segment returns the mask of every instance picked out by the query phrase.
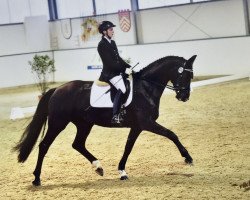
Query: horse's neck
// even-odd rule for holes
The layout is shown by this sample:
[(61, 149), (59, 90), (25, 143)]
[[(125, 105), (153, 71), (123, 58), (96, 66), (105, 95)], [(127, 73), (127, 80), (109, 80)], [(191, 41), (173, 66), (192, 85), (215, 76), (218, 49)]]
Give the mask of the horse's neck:
[(150, 66), (150, 68), (145, 70), (143, 74), (141, 75), (142, 79), (143, 79), (153, 82), (157, 85), (157, 84), (159, 85), (166, 86), (170, 78), (169, 77), (171, 69), (171, 62), (162, 62), (160, 63), (155, 63), (154, 65)]
[(157, 63), (154, 64), (156, 65), (151, 65), (150, 67), (145, 69), (140, 76), (139, 76), (142, 81), (143, 82), (142, 87), (144, 87), (146, 92), (148, 93), (147, 95), (151, 97), (153, 101), (158, 103), (161, 97), (166, 86), (170, 79), (169, 76), (171, 68), (171, 67), (167, 65), (169, 63), (164, 62), (159, 64)]

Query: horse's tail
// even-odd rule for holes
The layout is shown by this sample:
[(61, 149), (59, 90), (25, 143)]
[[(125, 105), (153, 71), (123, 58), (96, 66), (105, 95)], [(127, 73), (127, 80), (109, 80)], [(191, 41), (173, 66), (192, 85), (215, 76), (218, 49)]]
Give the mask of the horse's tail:
[(44, 126), (43, 133), (44, 134), (47, 119), (48, 113), (48, 108), (49, 100), (56, 88), (53, 88), (48, 91), (44, 94), (40, 100), (32, 120), (26, 128), (19, 142), (13, 148), (13, 150), (19, 152), (18, 158), (18, 162), (25, 162), (28, 157), (30, 154), (39, 136), (43, 126)]

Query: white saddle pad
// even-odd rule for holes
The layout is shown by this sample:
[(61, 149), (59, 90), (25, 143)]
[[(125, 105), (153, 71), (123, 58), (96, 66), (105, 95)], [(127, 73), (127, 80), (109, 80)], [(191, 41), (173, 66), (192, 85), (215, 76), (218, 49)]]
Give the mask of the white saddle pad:
[[(93, 107), (105, 108), (109, 108), (113, 107), (113, 103), (111, 100), (110, 90), (109, 92), (107, 92), (110, 88), (110, 86), (109, 85), (105, 86), (99, 86), (94, 82), (91, 89), (90, 101), (90, 105)], [(132, 78), (128, 81), (130, 81), (130, 92), (127, 100), (125, 104), (124, 104), (126, 108), (129, 104), (130, 104), (132, 100), (133, 88), (133, 80)]]

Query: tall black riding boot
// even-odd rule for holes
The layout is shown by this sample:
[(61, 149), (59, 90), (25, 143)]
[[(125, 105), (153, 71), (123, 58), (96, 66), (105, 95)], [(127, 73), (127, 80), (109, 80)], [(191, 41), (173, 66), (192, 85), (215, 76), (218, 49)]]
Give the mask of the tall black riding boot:
[(120, 114), (118, 113), (120, 113), (121, 103), (122, 91), (119, 89), (116, 94), (114, 99), (113, 112), (113, 116), (111, 122), (111, 123), (118, 124), (122, 123), (124, 120)]

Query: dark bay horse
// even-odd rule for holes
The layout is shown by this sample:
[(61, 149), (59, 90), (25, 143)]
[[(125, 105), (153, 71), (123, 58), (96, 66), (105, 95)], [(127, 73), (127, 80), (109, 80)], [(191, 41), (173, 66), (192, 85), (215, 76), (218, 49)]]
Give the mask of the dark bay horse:
[[(112, 108), (98, 108), (90, 107), (90, 93), (93, 82), (79, 81), (71, 81), (57, 88), (50, 89), (41, 99), (32, 120), (26, 128), (20, 140), (13, 149), (19, 153), (18, 158), (18, 162), (25, 162), (32, 150), (40, 134), (48, 121), (48, 128), (46, 133), (39, 146), (39, 153), (37, 163), (34, 172), (35, 179), (32, 183), (36, 186), (41, 185), (40, 177), (43, 160), (50, 146), (62, 130), (71, 122), (76, 126), (77, 130), (76, 136), (72, 146), (92, 163), (99, 175), (103, 175), (103, 170), (100, 161), (85, 148), (85, 143), (93, 125), (97, 125), (105, 127), (116, 127), (111, 123), (112, 113)], [(179, 140), (175, 133), (157, 123), (156, 120), (159, 115), (159, 107), (160, 99), (166, 87), (171, 87), (176, 93), (176, 99), (184, 102), (188, 100), (190, 95), (190, 83), (193, 76), (193, 63), (196, 57), (194, 56), (187, 60), (181, 57), (169, 56), (160, 59), (152, 63), (139, 72), (133, 74), (133, 99), (130, 105), (126, 109), (126, 116), (122, 127), (127, 127), (131, 128), (128, 137), (124, 152), (118, 166), (121, 180), (128, 179), (125, 169), (126, 162), (135, 142), (139, 135), (144, 130), (149, 131), (167, 138), (171, 140), (177, 147), (186, 163), (190, 164), (193, 162), (192, 158)], [(172, 82), (173, 86), (168, 86), (167, 82)]]

